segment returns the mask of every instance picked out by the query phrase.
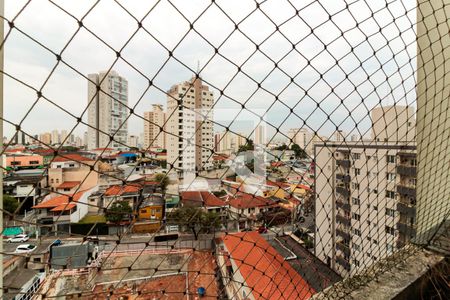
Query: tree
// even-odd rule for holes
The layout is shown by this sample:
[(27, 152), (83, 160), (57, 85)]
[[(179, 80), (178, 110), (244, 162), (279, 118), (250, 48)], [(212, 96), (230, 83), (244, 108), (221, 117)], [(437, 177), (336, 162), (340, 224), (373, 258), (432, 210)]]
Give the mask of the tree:
[(307, 158), (308, 156), (304, 150), (297, 144), (292, 144), (291, 146), (291, 150), (293, 150), (295, 154), (295, 157), (301, 159)]
[(279, 150), (281, 151), (288, 150), (288, 146), (285, 144), (283, 144), (283, 145), (275, 147), (274, 150)]
[(19, 204), (18, 200), (13, 197), (9, 195), (5, 195), (4, 193), (3, 198), (3, 209), (11, 214), (14, 214), (19, 206)]
[(253, 140), (249, 139), (248, 139), (246, 144), (239, 146), (238, 151), (238, 152), (253, 151), (254, 149), (254, 145)]
[(118, 201), (113, 203), (107, 211), (105, 216), (107, 221), (113, 223), (117, 224), (124, 220), (128, 218), (132, 212), (132, 209), (127, 201)]
[(165, 192), (169, 183), (169, 178), (167, 174), (160, 173), (156, 173), (158, 174), (155, 174), (154, 179), (156, 182), (160, 183), (162, 191)]
[(208, 233), (217, 228), (220, 228), (221, 218), (219, 214), (211, 212), (205, 212), (202, 208), (198, 207), (183, 206), (175, 211), (168, 215), (168, 223), (172, 223), (181, 226), (185, 226), (190, 229), (194, 236), (197, 241), (199, 233), (203, 232)]

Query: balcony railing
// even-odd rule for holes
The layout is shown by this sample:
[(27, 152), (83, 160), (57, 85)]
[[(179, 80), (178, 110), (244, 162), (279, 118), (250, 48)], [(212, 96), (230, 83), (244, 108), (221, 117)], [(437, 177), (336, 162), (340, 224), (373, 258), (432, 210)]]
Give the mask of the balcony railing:
[(337, 242), (336, 244), (336, 248), (341, 251), (347, 256), (350, 256), (350, 250), (349, 246), (342, 242)]
[(349, 231), (341, 228), (336, 228), (336, 234), (340, 236), (341, 237), (346, 240), (350, 240), (351, 237)]
[(350, 175), (338, 174), (336, 174), (336, 179), (344, 182), (345, 183), (351, 182), (350, 181)]
[(405, 216), (406, 217), (415, 217), (416, 213), (416, 207), (412, 205), (410, 205), (401, 201), (397, 203), (397, 210), (400, 214)]
[(397, 173), (404, 176), (416, 177), (416, 168), (415, 166), (411, 166), (399, 165), (397, 167)]
[(397, 192), (402, 195), (405, 195), (411, 197), (416, 198), (416, 189), (414, 188), (402, 185), (397, 185)]
[(347, 226), (350, 226), (351, 225), (350, 218), (351, 217), (347, 217), (340, 214), (337, 214), (336, 217), (336, 221), (339, 223), (343, 224)]
[(348, 271), (350, 270), (350, 264), (348, 260), (344, 257), (340, 255), (337, 255), (336, 258), (337, 263), (341, 265), (345, 269)]
[(337, 165), (345, 168), (350, 168), (350, 160), (346, 159), (342, 159), (344, 160), (338, 160), (336, 161)]
[(336, 206), (339, 208), (343, 209), (347, 211), (350, 211), (350, 203), (348, 201), (342, 200), (337, 200), (336, 202)]
[(344, 186), (337, 186), (336, 188), (336, 192), (342, 195), (347, 198), (348, 197), (350, 196), (350, 192), (348, 187)]
[(397, 223), (397, 229), (402, 235), (409, 236), (411, 237), (416, 235), (416, 226), (412, 224), (408, 223), (401, 222)]

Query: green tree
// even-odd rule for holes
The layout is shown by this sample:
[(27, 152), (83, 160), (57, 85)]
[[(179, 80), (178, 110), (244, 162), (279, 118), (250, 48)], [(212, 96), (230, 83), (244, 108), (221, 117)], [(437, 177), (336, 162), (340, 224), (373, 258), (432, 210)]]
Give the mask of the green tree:
[(221, 221), (221, 217), (218, 213), (208, 212), (204, 211), (201, 207), (193, 207), (185, 206), (180, 208), (169, 214), (167, 219), (168, 223), (179, 225), (181, 227), (186, 226), (193, 234), (196, 241), (200, 232), (208, 233), (220, 227)]
[(254, 150), (254, 145), (253, 140), (249, 139), (248, 139), (246, 144), (239, 146), (238, 151), (238, 152), (242, 152)]
[(107, 221), (113, 223), (117, 224), (126, 219), (131, 215), (132, 211), (132, 209), (127, 201), (119, 201), (112, 203), (112, 204), (108, 209), (105, 215)]
[(283, 145), (275, 147), (274, 150), (279, 150), (281, 151), (288, 150), (288, 146), (285, 144), (283, 144)]
[(12, 214), (14, 214), (19, 206), (19, 204), (18, 200), (13, 197), (12, 196), (3, 194), (3, 207), (4, 211), (6, 211)]
[(158, 174), (155, 174), (154, 179), (157, 182), (159, 182), (164, 193), (166, 191), (167, 187), (169, 184), (169, 178), (167, 174), (160, 173), (156, 173)]
[(292, 150), (294, 151), (295, 155), (296, 158), (303, 159), (308, 157), (308, 156), (304, 150), (297, 144), (292, 144), (291, 149)]

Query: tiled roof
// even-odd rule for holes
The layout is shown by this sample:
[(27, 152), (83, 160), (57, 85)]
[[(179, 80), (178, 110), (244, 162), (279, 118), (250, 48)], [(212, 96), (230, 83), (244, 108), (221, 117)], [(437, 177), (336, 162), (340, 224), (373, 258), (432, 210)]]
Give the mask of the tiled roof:
[(213, 194), (209, 192), (205, 191), (185, 191), (180, 194), (182, 200), (185, 204), (192, 203), (198, 203), (200, 207), (201, 206), (210, 207), (217, 207), (226, 206), (226, 205), (225, 201), (224, 201)]
[(57, 187), (57, 189), (72, 188), (79, 185), (82, 182), (78, 181), (66, 181), (64, 182), (60, 185)]
[(268, 180), (266, 182), (267, 185), (272, 186), (283, 188), (286, 188), (290, 186), (288, 183), (282, 182), (276, 182)]
[(80, 155), (78, 154), (63, 154), (59, 156), (56, 156), (53, 161), (53, 162), (57, 162), (74, 161), (95, 161), (91, 159)]
[(235, 197), (230, 197), (228, 200), (229, 205), (236, 208), (241, 209), (248, 208), (261, 207), (277, 205), (274, 202), (268, 199), (250, 194), (241, 192), (238, 193), (233, 196)]
[(245, 281), (245, 285), (250, 288), (255, 299), (267, 299), (271, 300), (286, 299), (308, 299), (316, 292), (269, 243), (260, 235), (256, 232), (242, 232), (224, 236), (223, 240), (226, 247), (231, 256), (231, 260), (236, 264), (238, 272), (241, 274)]
[[(85, 192), (86, 191), (79, 191), (72, 196), (72, 201), (69, 202), (69, 199), (70, 195), (60, 195), (44, 201), (32, 207), (32, 208), (39, 209), (52, 208), (52, 211), (57, 208), (60, 212), (60, 210), (68, 210), (76, 205), (77, 204), (73, 202), (77, 202), (82, 196)], [(63, 208), (67, 206), (67, 208), (65, 209)]]
[(129, 194), (138, 193), (142, 188), (142, 186), (138, 184), (128, 184), (126, 185), (114, 185), (110, 187), (105, 191), (104, 195), (107, 196), (120, 196), (125, 194)]

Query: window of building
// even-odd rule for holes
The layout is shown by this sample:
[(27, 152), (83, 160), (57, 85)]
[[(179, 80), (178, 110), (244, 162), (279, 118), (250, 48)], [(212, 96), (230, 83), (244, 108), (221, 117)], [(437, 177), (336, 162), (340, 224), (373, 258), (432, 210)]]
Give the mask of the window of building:
[(361, 231), (358, 229), (353, 228), (353, 233), (358, 236), (361, 236)]
[(360, 185), (358, 184), (360, 183), (352, 183), (352, 189), (360, 190), (359, 189)]
[(360, 221), (360, 215), (355, 213), (352, 213), (352, 218), (355, 220)]
[(396, 174), (394, 173), (388, 173), (390, 172), (386, 173), (386, 179), (389, 181), (394, 181), (396, 178)]
[(386, 156), (387, 162), (388, 163), (395, 163), (396, 161), (396, 156), (394, 155), (388, 155)]
[(358, 267), (360, 266), (360, 264), (358, 260), (354, 259), (353, 261), (355, 266)]
[(392, 253), (394, 250), (394, 246), (391, 244), (386, 244), (386, 250), (388, 253)]
[(360, 245), (356, 244), (352, 244), (352, 248), (357, 251), (360, 251), (361, 248)]
[(355, 176), (360, 175), (360, 169), (356, 168), (354, 170)]
[(395, 234), (395, 230), (394, 228), (389, 226), (385, 226), (385, 231), (386, 233), (394, 236)]
[(395, 211), (394, 209), (386, 208), (385, 214), (388, 216), (393, 217), (395, 217)]
[(360, 159), (360, 155), (361, 157), (360, 153), (352, 153), (353, 160), (355, 160)]
[(28, 163), (33, 164), (39, 164), (39, 161), (31, 161)]
[(393, 191), (386, 190), (386, 197), (388, 198), (395, 199), (395, 192)]
[(360, 199), (358, 198), (353, 197), (352, 200), (352, 204), (356, 205), (360, 205)]

